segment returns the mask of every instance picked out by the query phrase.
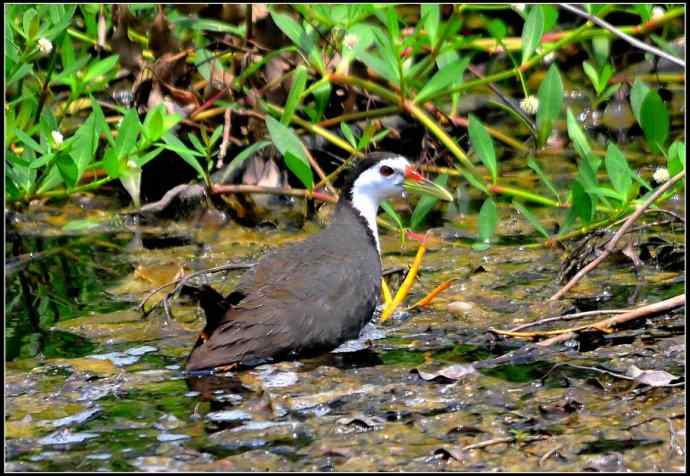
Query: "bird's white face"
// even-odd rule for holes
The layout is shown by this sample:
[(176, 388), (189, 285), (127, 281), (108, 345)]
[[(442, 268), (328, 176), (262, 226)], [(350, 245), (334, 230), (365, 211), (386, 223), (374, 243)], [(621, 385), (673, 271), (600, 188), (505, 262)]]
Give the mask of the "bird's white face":
[(365, 199), (376, 204), (376, 206), (386, 199), (402, 195), (404, 190), (403, 186), (406, 176), (406, 171), (411, 170), (411, 165), (409, 161), (402, 156), (382, 160), (360, 174), (354, 182), (352, 189), (353, 202), (357, 202)]

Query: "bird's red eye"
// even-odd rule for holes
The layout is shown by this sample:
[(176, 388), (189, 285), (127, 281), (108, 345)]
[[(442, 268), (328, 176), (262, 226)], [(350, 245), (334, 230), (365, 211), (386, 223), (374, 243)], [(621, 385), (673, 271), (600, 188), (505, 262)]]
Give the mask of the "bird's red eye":
[(390, 176), (394, 173), (394, 169), (393, 168), (389, 166), (384, 165), (380, 167), (379, 171), (381, 175), (385, 177)]

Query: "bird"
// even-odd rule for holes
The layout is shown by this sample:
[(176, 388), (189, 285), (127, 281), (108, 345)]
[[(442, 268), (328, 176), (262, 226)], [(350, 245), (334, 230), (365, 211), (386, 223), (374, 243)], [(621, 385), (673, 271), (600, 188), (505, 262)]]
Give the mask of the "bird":
[(379, 206), (386, 199), (403, 195), (406, 190), (424, 193), (452, 202), (452, 196), (447, 190), (423, 177), (405, 157), (387, 152), (372, 152), (355, 162), (345, 180), (330, 223), (323, 231), (304, 240), (270, 252), (244, 274), (232, 292), (225, 297), (208, 285), (195, 288), (190, 294), (197, 299), (206, 316), (206, 325), (198, 337), (186, 363), (186, 371), (251, 367), (288, 358), (313, 355), (331, 350), (348, 340), (357, 338), (361, 330), (372, 318), (378, 301), (382, 275), (381, 253), (376, 219)]

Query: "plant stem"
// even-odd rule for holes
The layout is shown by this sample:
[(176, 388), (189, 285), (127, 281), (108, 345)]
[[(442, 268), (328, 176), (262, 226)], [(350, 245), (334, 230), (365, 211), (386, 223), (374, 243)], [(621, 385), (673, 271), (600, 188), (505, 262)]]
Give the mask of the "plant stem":
[[(293, 115), (290, 121), (302, 127), (310, 132), (321, 136), (330, 142), (346, 151), (352, 155), (360, 155), (360, 153), (354, 149), (351, 145), (326, 129), (317, 125), (312, 124), (300, 118), (296, 115)], [(283, 108), (273, 104), (266, 102), (267, 109), (271, 112), (275, 113), (279, 115), (283, 113)]]
[(316, 126), (325, 127), (329, 127), (344, 122), (357, 121), (363, 119), (370, 119), (388, 116), (400, 112), (400, 108), (396, 106), (388, 106), (386, 107), (358, 112), (349, 113), (320, 121)]

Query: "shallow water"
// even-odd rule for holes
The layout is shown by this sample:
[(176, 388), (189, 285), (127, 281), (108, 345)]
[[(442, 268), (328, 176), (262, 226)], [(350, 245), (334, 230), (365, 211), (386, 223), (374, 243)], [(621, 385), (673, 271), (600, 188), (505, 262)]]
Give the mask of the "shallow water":
[[(562, 347), (535, 360), (482, 369), (456, 381), (443, 377), (423, 379), (454, 364), (457, 371), (469, 363), (496, 357), (524, 345), (525, 341), (499, 337), (486, 331), (490, 327), (502, 329), (567, 311), (623, 307), (665, 299), (684, 290), (683, 274), (644, 265), (638, 277), (626, 261), (611, 260), (598, 268), (561, 303), (543, 304), (556, 289), (562, 251), (530, 246), (539, 239), (507, 206), (501, 205), (500, 243), (481, 253), (472, 249), (478, 199), (470, 195), (458, 208), (435, 220), (444, 243), (432, 245), (424, 258), (421, 275), (406, 302), (415, 302), (444, 280), (457, 279), (428, 308), (397, 313), (391, 321), (368, 328), (367, 338), (341, 352), (221, 375), (189, 377), (183, 373), (184, 361), (204, 321), (198, 309), (183, 298), (173, 301), (173, 321), (166, 321), (159, 307), (144, 318), (135, 308), (148, 291), (185, 273), (229, 262), (254, 262), (266, 250), (319, 231), (311, 222), (302, 230), (249, 230), (232, 224), (221, 228), (177, 222), (145, 226), (109, 219), (100, 227), (68, 234), (61, 227), (70, 220), (104, 215), (67, 204), (59, 208), (36, 208), (16, 218), (8, 238), (5, 407), (7, 469), (54, 471), (143, 470), (218, 471), (320, 470), (448, 470), (575, 471), (588, 470), (683, 471), (685, 447), (684, 386), (653, 387), (590, 369), (599, 366), (621, 374), (632, 366), (683, 376), (685, 368), (684, 322), (682, 312), (663, 315), (603, 337), (584, 338), (579, 347)], [(409, 266), (418, 246), (391, 234), (382, 237), (384, 268)], [(229, 292), (242, 271), (209, 275), (208, 283)], [(678, 241), (683, 235), (665, 229), (646, 232)], [(489, 440), (497, 440), (483, 448), (460, 449)], [(546, 227), (554, 220), (537, 209)], [(388, 281), (396, 289), (399, 275)]]

